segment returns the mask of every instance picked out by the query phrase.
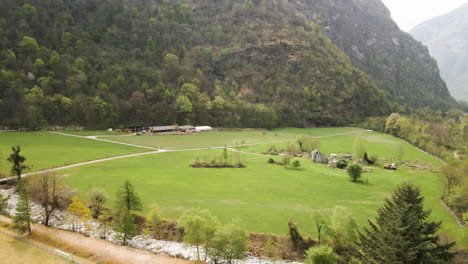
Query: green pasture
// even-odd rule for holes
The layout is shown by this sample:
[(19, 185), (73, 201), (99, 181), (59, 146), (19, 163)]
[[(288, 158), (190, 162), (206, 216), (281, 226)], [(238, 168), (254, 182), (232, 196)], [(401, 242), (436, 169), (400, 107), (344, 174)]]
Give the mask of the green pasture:
[(71, 164), (104, 158), (128, 154), (149, 151), (145, 149), (83, 138), (59, 135), (46, 132), (2, 132), (0, 135), (0, 174), (9, 176), (11, 164), (6, 160), (11, 153), (11, 146), (20, 145), (22, 154), (27, 158), (26, 163), (30, 165), (32, 171), (49, 168), (63, 166)]
[(198, 133), (190, 135), (179, 135), (131, 136), (121, 137), (123, 136), (105, 137), (105, 139), (127, 143), (146, 146), (173, 150), (176, 149), (187, 149), (200, 148), (217, 147), (227, 145), (233, 146), (243, 144), (252, 144), (274, 142), (278, 141), (293, 140), (302, 135), (319, 136), (323, 136), (346, 133), (357, 133), (364, 130), (357, 128), (343, 128), (325, 128), (307, 129), (285, 128), (270, 130), (242, 130), (214, 131)]
[[(315, 236), (310, 215), (317, 210), (331, 211), (336, 205), (350, 209), (361, 225), (366, 225), (368, 219), (372, 219), (384, 200), (399, 183), (409, 181), (421, 186), (425, 197), (426, 208), (433, 210), (432, 220), (444, 220), (443, 233), (461, 242), (464, 233), (438, 199), (442, 192), (436, 172), (442, 162), (399, 139), (384, 134), (353, 128), (329, 128), (307, 129), (284, 128), (275, 130), (217, 131), (189, 135), (171, 136), (106, 136), (105, 139), (140, 145), (159, 147), (181, 151), (170, 152), (103, 162), (59, 171), (72, 186), (78, 188), (84, 200), (88, 190), (95, 187), (104, 189), (111, 197), (108, 206), (112, 207), (115, 194), (120, 185), (127, 179), (134, 183), (144, 203), (142, 214), (146, 214), (152, 202), (160, 204), (164, 217), (177, 219), (185, 210), (198, 207), (208, 209), (225, 223), (240, 218), (248, 231), (263, 233), (286, 234), (288, 219), (295, 218), (304, 233)], [(145, 151), (145, 149), (82, 138), (57, 135), (44, 132), (29, 133), (0, 133), (0, 171), (7, 172), (9, 167), (5, 159), (12, 145), (20, 144), (30, 164), (34, 165), (33, 169), (47, 168), (113, 156)], [(315, 164), (305, 158), (300, 158), (302, 166), (296, 170), (266, 163), (270, 156), (260, 156), (272, 143), (284, 146), (303, 135), (315, 136), (319, 142), (319, 149), (328, 154), (353, 154), (358, 142), (362, 150), (379, 157), (382, 162), (397, 160), (401, 153), (408, 166), (402, 165), (398, 171), (383, 170), (380, 165), (365, 168), (366, 172), (359, 183), (351, 183), (345, 171), (330, 168), (324, 165)], [(223, 149), (210, 149), (185, 151), (184, 149), (208, 148), (230, 145), (246, 153), (229, 152), (230, 160), (240, 159), (247, 167), (243, 169), (190, 169), (189, 164), (195, 160), (208, 161), (221, 158)], [(107, 135), (98, 131), (87, 131), (84, 135)], [(257, 144), (240, 148), (239, 144)], [(278, 161), (281, 157), (271, 156)]]
[(73, 135), (84, 136), (115, 136), (128, 135), (130, 134), (113, 131), (97, 130), (64, 130), (62, 131), (57, 131), (59, 132)]
[[(401, 155), (403, 162), (407, 162), (411, 165), (441, 166), (440, 160), (432, 156), (427, 154), (401, 139), (396, 138), (389, 135), (377, 132), (362, 131), (357, 133), (344, 135), (320, 137), (316, 139), (318, 142), (318, 149), (322, 152), (328, 154), (348, 154), (355, 155), (355, 151), (359, 144), (362, 152), (367, 152), (369, 156), (376, 155), (381, 161), (390, 162), (397, 162)], [(288, 144), (297, 144), (295, 140), (286, 142), (272, 143), (241, 147), (237, 148), (245, 152), (260, 153), (265, 153), (270, 146), (275, 145), (284, 150)], [(307, 135), (305, 133), (301, 135)]]
[[(383, 204), (384, 200), (399, 183), (406, 181), (413, 182), (422, 187), (426, 206), (433, 210), (432, 220), (444, 220), (444, 229), (450, 237), (462, 239), (461, 233), (455, 221), (437, 199), (441, 194), (436, 173), (428, 171), (414, 170), (406, 166), (394, 172), (375, 167), (367, 167), (361, 183), (354, 183), (350, 181), (345, 171), (329, 168), (328, 166), (315, 164), (301, 157), (301, 168), (297, 170), (267, 164), (268, 157), (240, 153), (240, 160), (248, 166), (243, 169), (198, 169), (188, 167), (189, 163), (195, 160), (209, 160), (219, 158), (222, 154), (222, 150), (193, 151), (164, 153), (96, 164), (70, 169), (62, 172), (67, 175), (66, 180), (74, 187), (79, 189), (84, 199), (88, 190), (95, 187), (104, 189), (111, 197), (108, 206), (112, 206), (115, 194), (120, 185), (127, 179), (134, 183), (146, 209), (141, 214), (147, 213), (150, 203), (157, 202), (161, 207), (163, 216), (169, 218), (178, 218), (185, 209), (200, 208), (208, 209), (225, 223), (238, 218), (244, 223), (246, 229), (253, 232), (283, 234), (287, 233), (287, 221), (293, 217), (299, 224), (302, 231), (308, 234), (314, 235), (313, 226), (310, 216), (316, 210), (331, 211), (336, 205), (348, 208), (356, 217), (361, 226), (367, 224), (367, 220), (374, 217), (378, 208)], [(235, 159), (237, 154), (230, 152), (231, 159)]]

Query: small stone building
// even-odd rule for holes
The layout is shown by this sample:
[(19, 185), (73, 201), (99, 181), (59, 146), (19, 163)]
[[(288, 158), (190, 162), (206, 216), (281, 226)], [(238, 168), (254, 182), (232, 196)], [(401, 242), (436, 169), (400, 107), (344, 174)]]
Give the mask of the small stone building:
[(317, 163), (326, 164), (329, 162), (329, 159), (326, 154), (321, 153), (318, 149), (314, 149), (316, 150), (312, 151), (311, 157), (312, 161)]

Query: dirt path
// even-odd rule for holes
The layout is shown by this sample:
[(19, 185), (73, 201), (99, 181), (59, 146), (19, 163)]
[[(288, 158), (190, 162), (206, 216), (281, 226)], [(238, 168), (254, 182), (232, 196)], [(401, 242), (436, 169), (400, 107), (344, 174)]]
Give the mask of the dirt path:
[[(28, 173), (22, 175), (22, 177), (26, 177), (32, 175), (44, 173), (57, 171), (75, 167), (87, 165), (97, 163), (113, 160), (132, 157), (162, 153), (168, 151), (162, 150), (157, 150), (159, 151), (147, 152), (139, 153), (120, 156), (108, 158), (101, 159), (85, 162), (55, 168), (43, 170), (36, 171)], [(9, 181), (18, 178), (15, 176), (10, 176), (12, 177), (8, 177), (0, 179), (0, 183)]]
[(76, 137), (90, 139), (106, 142), (117, 144), (130, 146), (148, 149), (154, 150), (158, 150), (157, 148), (139, 145), (132, 144), (115, 141), (98, 138), (100, 136), (83, 136), (70, 134), (58, 132), (52, 132), (50, 131), (49, 133), (66, 136)]
[[(32, 229), (33, 231), (33, 237), (37, 237), (40, 241), (53, 247), (59, 247), (64, 250), (72, 253), (78, 256), (83, 257), (94, 262), (103, 263), (128, 264), (148, 263), (161, 264), (186, 264), (191, 263), (188, 261), (155, 254), (123, 246), (119, 246), (103, 240), (89, 237), (76, 233), (46, 227), (41, 225), (35, 224)], [(0, 215), (0, 221), (8, 223), (11, 223), (11, 219)]]

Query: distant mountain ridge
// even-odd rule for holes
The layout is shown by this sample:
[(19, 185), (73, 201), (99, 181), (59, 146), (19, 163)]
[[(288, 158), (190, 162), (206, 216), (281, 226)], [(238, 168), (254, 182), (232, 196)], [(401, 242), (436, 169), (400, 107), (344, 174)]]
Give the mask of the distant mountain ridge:
[(405, 32), (401, 31), (392, 19), (389, 11), (381, 0), (295, 0), (296, 5), (301, 6), (301, 10), (309, 18), (320, 26), (325, 35), (329, 37), (335, 45), (344, 50), (351, 59), (354, 65), (366, 72), (375, 80), (378, 86), (386, 92), (387, 98), (391, 101), (410, 108), (419, 108), (427, 106), (443, 109), (451, 108), (455, 103), (444, 82), (440, 77), (439, 70), (435, 61), (429, 54), (426, 47), (422, 45)]
[(468, 2), (459, 8), (451, 12), (441, 16), (433, 18), (415, 27), (409, 32), (414, 38), (420, 41), (429, 48), (431, 55), (437, 60), (442, 76), (447, 83), (449, 89), (455, 98), (468, 101)]

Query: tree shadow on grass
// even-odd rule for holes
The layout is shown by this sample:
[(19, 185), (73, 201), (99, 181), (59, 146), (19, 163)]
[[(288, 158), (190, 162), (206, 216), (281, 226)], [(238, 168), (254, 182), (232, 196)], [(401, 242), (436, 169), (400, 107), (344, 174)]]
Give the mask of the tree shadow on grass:
[(355, 181), (351, 180), (350, 180), (351, 182), (356, 184), (369, 186), (373, 186), (374, 185), (367, 180), (369, 179), (359, 179)]
[(293, 171), (305, 171), (305, 168), (299, 168), (301, 167), (297, 168), (292, 167), (284, 166), (285, 169)]

